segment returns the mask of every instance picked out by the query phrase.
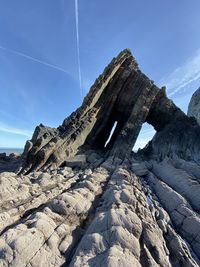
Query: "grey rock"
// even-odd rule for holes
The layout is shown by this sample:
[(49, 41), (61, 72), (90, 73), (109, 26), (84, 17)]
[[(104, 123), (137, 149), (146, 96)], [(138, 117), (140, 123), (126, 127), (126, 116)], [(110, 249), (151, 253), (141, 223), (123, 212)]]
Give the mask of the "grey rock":
[(171, 164), (168, 163), (168, 161), (164, 161), (158, 164), (156, 163), (153, 164), (153, 170), (152, 170), (154, 174), (171, 187), (181, 195), (185, 197), (194, 209), (200, 212), (200, 183), (186, 172), (183, 170), (178, 169), (174, 168)]
[(147, 166), (146, 166), (145, 162), (133, 162), (132, 165), (132, 171), (138, 176), (143, 176), (147, 175), (149, 171), (148, 170)]
[(197, 121), (200, 126), (200, 88), (196, 90), (192, 96), (192, 97), (189, 104), (188, 109), (187, 115), (190, 117), (194, 117)]
[[(0, 247), (1, 255), (0, 264), (4, 266), (22, 267), (27, 266), (59, 266), (63, 265), (74, 266), (191, 266), (198, 267), (200, 253), (199, 244), (200, 219), (198, 214), (194, 212), (187, 200), (146, 169), (146, 173), (138, 172), (143, 176), (144, 185), (132, 170), (133, 163), (126, 162), (113, 168), (113, 158), (111, 157), (100, 167), (92, 170), (87, 168), (74, 172), (71, 168), (65, 167), (59, 168), (56, 173), (46, 172), (34, 172), (27, 175), (17, 175), (13, 173), (1, 173), (0, 194), (1, 198), (0, 226), (2, 230), (0, 238)], [(156, 168), (155, 161), (150, 164), (136, 162), (141, 166), (140, 170), (144, 170), (144, 166), (153, 166), (152, 171)], [(151, 190), (156, 191), (157, 199)], [(170, 168), (165, 161), (166, 167)], [(115, 159), (115, 163), (120, 161)]]
[(6, 158), (6, 153), (0, 153), (0, 160), (5, 160)]
[(84, 155), (76, 155), (75, 157), (71, 158), (69, 158), (63, 162), (63, 165), (69, 167), (73, 168), (75, 167), (79, 168), (83, 168), (87, 166), (86, 156)]
[[(191, 206), (186, 199), (180, 194), (176, 192), (176, 187), (172, 188), (166, 183), (162, 181), (156, 176), (150, 173), (147, 177), (148, 182), (153, 190), (156, 194), (161, 204), (167, 211), (172, 221), (177, 228), (177, 232), (181, 234), (183, 238), (187, 240), (196, 254), (199, 259), (200, 257), (200, 243), (196, 239), (200, 230), (200, 218), (199, 214), (194, 211)], [(171, 177), (176, 181), (176, 177), (171, 173)]]
[(0, 153), (0, 173), (3, 172), (15, 172), (19, 171), (22, 164), (22, 159), (20, 154), (18, 153), (12, 153), (8, 156), (7, 157), (6, 153)]

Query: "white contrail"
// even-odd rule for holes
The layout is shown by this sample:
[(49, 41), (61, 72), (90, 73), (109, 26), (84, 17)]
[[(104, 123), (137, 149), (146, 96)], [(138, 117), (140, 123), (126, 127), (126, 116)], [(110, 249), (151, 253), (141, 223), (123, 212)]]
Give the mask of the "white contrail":
[(75, 0), (75, 13), (76, 29), (76, 35), (77, 49), (77, 53), (78, 69), (79, 81), (80, 91), (81, 101), (83, 97), (82, 84), (81, 69), (80, 60), (80, 54), (79, 37), (79, 19), (78, 4), (78, 0)]
[(57, 70), (68, 74), (68, 72), (64, 69), (60, 67), (46, 62), (41, 60), (25, 54), (15, 50), (11, 49), (1, 46), (0, 45), (0, 49), (4, 50), (17, 55), (33, 61), (49, 67), (53, 68)]
[(1, 122), (0, 123), (0, 131), (9, 133), (16, 134), (24, 136), (31, 137), (33, 133), (33, 131), (28, 130), (24, 129), (16, 128), (9, 125), (5, 124)]
[(198, 49), (193, 57), (187, 59), (185, 63), (184, 63), (173, 71), (173, 72), (164, 78), (158, 83), (161, 84), (166, 84), (168, 92), (168, 95), (171, 97), (181, 92), (185, 89), (187, 90), (191, 90), (191, 84), (200, 80), (200, 49)]

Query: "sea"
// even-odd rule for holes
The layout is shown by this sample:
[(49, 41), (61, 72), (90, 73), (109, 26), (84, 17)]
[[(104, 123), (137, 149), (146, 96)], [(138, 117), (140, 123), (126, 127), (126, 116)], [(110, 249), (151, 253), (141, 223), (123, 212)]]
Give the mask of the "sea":
[(10, 155), (12, 153), (22, 153), (23, 152), (23, 148), (0, 148), (0, 153), (6, 153), (6, 155)]

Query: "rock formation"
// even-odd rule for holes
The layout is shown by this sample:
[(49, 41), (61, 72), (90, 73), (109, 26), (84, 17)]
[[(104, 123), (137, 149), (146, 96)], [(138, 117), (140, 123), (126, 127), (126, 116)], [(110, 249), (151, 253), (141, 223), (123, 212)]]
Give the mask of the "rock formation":
[[(166, 95), (165, 88), (160, 89), (140, 71), (136, 62), (129, 50), (124, 50), (105, 70), (92, 87), (80, 108), (65, 119), (62, 125), (55, 129), (39, 125), (36, 129), (31, 140), (27, 141), (22, 158), (24, 163), (20, 173), (4, 172), (0, 174), (0, 266), (8, 267), (56, 267), (60, 266), (135, 267), (196, 267), (200, 265), (200, 127), (194, 118), (187, 117)], [(131, 152), (143, 122), (151, 123), (157, 132), (151, 142), (137, 154)], [(112, 126), (116, 125), (111, 138)]]
[[(146, 122), (152, 125), (157, 132), (157, 134), (148, 149), (152, 155), (171, 156), (175, 154), (184, 159), (199, 160), (200, 142), (200, 128), (193, 120), (188, 118), (172, 101), (168, 99), (165, 92), (165, 88), (160, 89), (146, 76), (141, 72), (136, 61), (129, 50), (124, 50), (106, 67), (103, 73), (96, 81), (85, 98), (81, 107), (64, 120), (63, 124), (56, 129), (40, 125), (36, 128), (31, 141), (27, 142), (24, 152), (24, 163), (22, 172), (25, 173), (50, 167), (55, 168), (65, 163), (66, 159), (89, 150), (98, 150), (104, 153), (123, 159), (130, 154), (138, 136), (143, 123)], [(118, 123), (109, 142), (105, 147), (114, 123)]]
[(10, 172), (17, 172), (21, 166), (22, 162), (21, 155), (17, 153), (11, 153), (11, 154), (7, 156), (6, 153), (0, 153), (0, 173), (5, 171)]
[(197, 90), (196, 90), (192, 96), (192, 97), (189, 104), (188, 111), (188, 116), (196, 118), (197, 121), (200, 126), (200, 88)]

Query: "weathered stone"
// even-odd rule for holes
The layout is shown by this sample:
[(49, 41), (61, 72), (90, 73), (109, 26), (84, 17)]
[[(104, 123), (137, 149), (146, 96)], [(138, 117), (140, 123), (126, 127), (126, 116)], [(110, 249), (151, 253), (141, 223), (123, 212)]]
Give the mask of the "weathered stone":
[[(189, 118), (170, 100), (166, 96), (165, 88), (160, 89), (146, 76), (141, 72), (136, 61), (132, 56), (130, 51), (126, 49), (119, 54), (108, 66), (95, 82), (88, 94), (85, 98), (81, 107), (64, 120), (63, 124), (56, 129), (51, 128), (40, 125), (37, 127), (31, 140), (27, 143), (23, 154), (24, 162), (22, 172), (29, 172), (33, 170), (44, 169), (51, 167), (57, 167), (78, 153), (84, 154), (91, 150), (99, 151), (106, 155), (111, 155), (123, 159), (130, 154), (138, 136), (143, 123), (147, 122), (154, 127), (157, 133), (146, 149), (141, 152), (142, 154), (154, 156), (158, 158), (179, 156), (188, 160), (200, 160), (200, 127), (195, 120)], [(111, 138), (109, 136), (116, 122), (116, 126)], [(92, 156), (88, 156), (88, 162), (93, 161)]]
[(79, 168), (83, 168), (87, 166), (86, 156), (84, 155), (77, 155), (72, 158), (69, 158), (64, 161), (63, 164), (65, 166), (73, 168), (75, 167)]
[[(176, 192), (176, 187), (171, 188), (167, 183), (163, 182), (157, 177), (151, 173), (147, 176), (147, 180), (151, 187), (158, 197), (159, 201), (168, 212), (171, 219), (176, 227), (178, 232), (188, 241), (199, 258), (200, 258), (200, 243), (196, 239), (200, 230), (200, 218), (199, 214), (195, 212), (185, 198), (180, 194)], [(176, 184), (176, 177), (171, 172), (171, 176), (173, 179)], [(177, 183), (181, 182), (177, 180)], [(181, 170), (180, 173), (181, 176)]]
[(154, 163), (153, 166), (153, 173), (158, 177), (181, 195), (185, 197), (194, 209), (200, 212), (200, 183), (186, 172), (183, 170), (179, 170), (175, 168), (166, 161), (164, 161), (160, 163)]
[(174, 103), (166, 97), (165, 91), (162, 90), (158, 93), (154, 102), (151, 108), (147, 117), (147, 123), (152, 124), (157, 132), (153, 138), (148, 144), (140, 153), (142, 155), (160, 160), (164, 159), (166, 157), (176, 158), (180, 158), (188, 160), (200, 161), (200, 128), (198, 124), (194, 118), (190, 118), (185, 115), (180, 109), (176, 107)]
[(21, 157), (22, 156), (18, 153), (12, 153), (8, 156), (7, 157), (6, 153), (0, 153), (0, 173), (3, 172), (18, 172), (22, 164)]
[(5, 160), (6, 158), (6, 153), (0, 153), (0, 160)]
[[(70, 266), (102, 266), (129, 266), (141, 266), (141, 261), (146, 262), (150, 261), (155, 263), (155, 266), (170, 266), (168, 255), (168, 251), (160, 230), (156, 223), (155, 223), (146, 203), (144, 195), (141, 190), (142, 189), (138, 178), (125, 169), (123, 168), (118, 168), (114, 173), (109, 181), (108, 188), (102, 197), (102, 204), (97, 211), (94, 219), (80, 243), (75, 254)], [(124, 199), (122, 192), (126, 190), (128, 198)], [(121, 258), (122, 252), (126, 254)], [(135, 187), (131, 187), (133, 183), (135, 183)], [(144, 254), (140, 253), (145, 250)]]
[[(23, 155), (23, 167), (20, 174), (5, 172), (0, 175), (0, 266), (8, 267), (39, 267), (77, 266), (156, 267), (195, 267), (200, 266), (200, 137), (200, 127), (194, 118), (187, 117), (166, 95), (165, 88), (160, 89), (140, 71), (136, 62), (129, 50), (124, 50), (105, 70), (92, 87), (80, 108), (65, 119), (62, 125), (55, 129), (40, 125), (36, 128), (31, 140), (26, 143)], [(131, 151), (144, 122), (151, 124), (157, 132), (147, 147), (136, 154)], [(16, 156), (9, 156), (9, 162), (13, 162)]]

